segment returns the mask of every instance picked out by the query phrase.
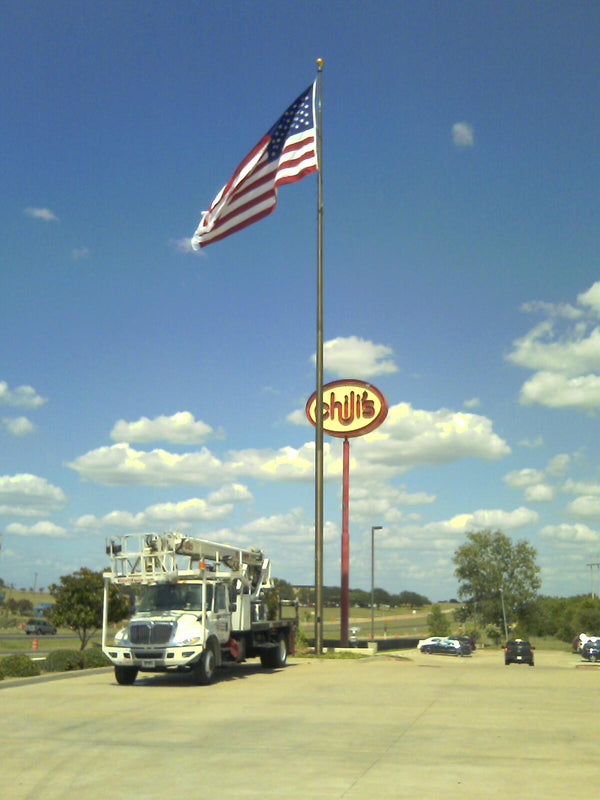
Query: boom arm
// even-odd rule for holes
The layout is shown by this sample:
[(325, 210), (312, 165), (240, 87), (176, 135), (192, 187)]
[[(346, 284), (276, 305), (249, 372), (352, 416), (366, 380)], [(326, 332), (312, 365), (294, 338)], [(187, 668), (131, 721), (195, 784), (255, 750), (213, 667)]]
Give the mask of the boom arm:
[(218, 572), (225, 568), (224, 577), (238, 575), (251, 589), (251, 593), (256, 596), (261, 590), (272, 586), (270, 578), (270, 562), (260, 550), (252, 549), (244, 550), (233, 546), (183, 535), (178, 532), (167, 532), (162, 534), (130, 534), (108, 540), (106, 550), (110, 560), (110, 570), (103, 575), (111, 582), (123, 584), (167, 582), (183, 578), (201, 578), (207, 566), (206, 561), (212, 562), (211, 570)]

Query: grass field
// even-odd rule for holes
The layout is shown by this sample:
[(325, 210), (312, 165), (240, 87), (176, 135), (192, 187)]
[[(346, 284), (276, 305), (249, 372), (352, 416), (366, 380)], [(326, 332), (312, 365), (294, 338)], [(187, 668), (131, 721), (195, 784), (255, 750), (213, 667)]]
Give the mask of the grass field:
[(32, 603), (32, 607), (38, 604), (53, 602), (53, 599), (48, 592), (36, 592), (25, 590), (13, 589), (5, 586), (0, 588), (0, 593), (5, 594), (5, 602), (11, 598), (17, 601), (22, 600), (28, 600)]
[[(388, 609), (374, 609), (374, 638), (416, 637), (423, 638), (429, 635), (427, 624), (427, 617), (431, 610), (431, 606), (426, 606), (414, 610), (409, 607), (403, 607)], [(371, 608), (354, 608), (349, 609), (349, 628), (358, 628), (357, 634), (359, 638), (369, 638), (371, 633)], [(325, 608), (323, 614), (323, 632), (324, 638), (334, 638), (340, 635), (340, 608)], [(299, 617), (302, 628), (308, 636), (312, 636), (314, 629), (314, 609), (302, 608), (299, 612)], [(452, 632), (457, 632), (460, 626), (453, 621), (452, 612), (456, 607), (454, 604), (440, 603), (443, 612), (450, 615)]]

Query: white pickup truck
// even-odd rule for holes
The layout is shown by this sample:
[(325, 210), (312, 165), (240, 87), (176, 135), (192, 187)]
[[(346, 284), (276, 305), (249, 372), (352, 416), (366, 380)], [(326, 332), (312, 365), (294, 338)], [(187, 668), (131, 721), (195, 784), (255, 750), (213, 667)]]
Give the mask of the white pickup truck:
[[(241, 662), (252, 657), (259, 657), (264, 668), (277, 668), (285, 666), (288, 654), (294, 652), (295, 619), (267, 619), (265, 591), (272, 588), (269, 559), (259, 550), (245, 550), (172, 532), (161, 534), (134, 534), (111, 539), (106, 543), (111, 568), (103, 574), (105, 583), (102, 650), (114, 665), (117, 683), (125, 685), (132, 684), (140, 672), (191, 671), (196, 683), (211, 684), (217, 667), (227, 662)], [(108, 621), (108, 586), (112, 584), (142, 587), (141, 600), (128, 624), (114, 635), (113, 641), (109, 642)]]

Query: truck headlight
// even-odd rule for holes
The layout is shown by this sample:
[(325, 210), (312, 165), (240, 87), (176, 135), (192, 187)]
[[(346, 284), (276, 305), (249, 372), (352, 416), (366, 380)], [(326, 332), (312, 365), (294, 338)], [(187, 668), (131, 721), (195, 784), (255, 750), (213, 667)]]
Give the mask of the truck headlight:
[(115, 635), (114, 640), (115, 645), (123, 645), (127, 643), (127, 628), (125, 627), (117, 632)]
[(202, 644), (202, 636), (187, 636), (183, 635), (180, 637), (176, 636), (173, 640), (173, 644), (179, 646), (188, 646), (193, 645)]

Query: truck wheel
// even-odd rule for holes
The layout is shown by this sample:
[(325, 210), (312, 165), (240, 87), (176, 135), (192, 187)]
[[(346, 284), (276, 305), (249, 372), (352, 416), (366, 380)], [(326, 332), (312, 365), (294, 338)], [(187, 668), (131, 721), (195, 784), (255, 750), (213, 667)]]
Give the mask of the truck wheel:
[(285, 666), (287, 661), (287, 640), (284, 634), (280, 634), (277, 643), (276, 647), (271, 648), (262, 651), (260, 658), (261, 658), (261, 666), (269, 668), (281, 668)]
[(216, 668), (216, 660), (214, 650), (213, 648), (209, 646), (203, 651), (199, 660), (194, 667), (194, 674), (197, 685), (209, 685), (213, 680)]
[(115, 678), (120, 685), (132, 685), (136, 679), (139, 670), (135, 667), (115, 666)]

